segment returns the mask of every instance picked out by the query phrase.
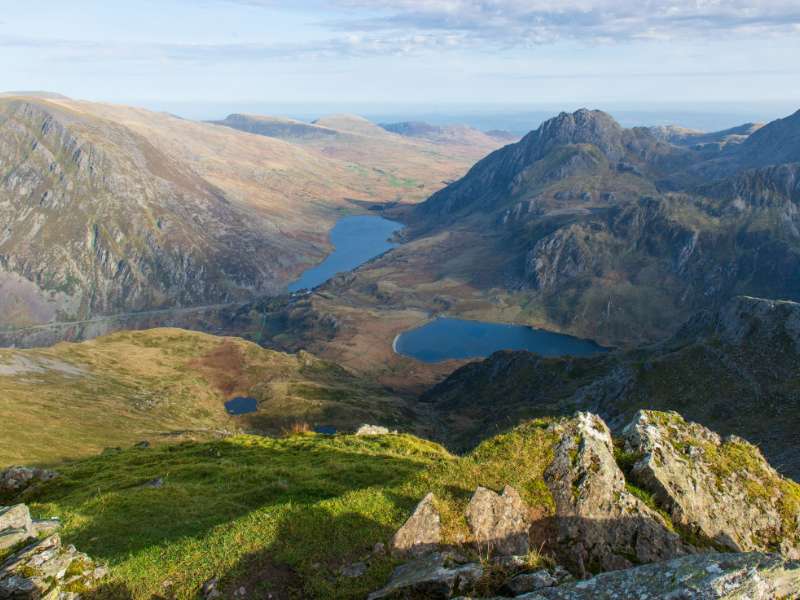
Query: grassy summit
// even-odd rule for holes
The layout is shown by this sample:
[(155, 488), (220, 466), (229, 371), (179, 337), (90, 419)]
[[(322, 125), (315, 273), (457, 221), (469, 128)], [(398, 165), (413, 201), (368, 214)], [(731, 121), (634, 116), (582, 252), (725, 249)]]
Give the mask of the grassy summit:
[[(279, 439), (242, 435), (216, 441), (126, 450), (114, 455), (99, 456), (59, 467), (61, 476), (24, 496), (36, 514), (60, 516), (64, 522), (62, 537), (111, 567), (113, 577), (96, 595), (101, 598), (194, 598), (204, 581), (219, 576), (223, 590), (233, 591), (243, 584), (255, 597), (283, 589), (274, 597), (361, 598), (384, 582), (396, 561), (383, 553), (372, 554), (375, 543), (386, 543), (428, 490), (436, 494), (446, 541), (454, 541), (468, 534), (462, 512), (478, 484), (497, 489), (506, 484), (514, 485), (531, 505), (550, 513), (552, 502), (541, 475), (552, 459), (553, 436), (545, 421), (536, 421), (489, 440), (465, 457), (455, 457), (438, 445), (407, 435), (359, 437), (350, 435), (326, 436), (308, 434)], [(340, 573), (341, 568), (359, 561), (367, 562), (366, 574), (353, 578)], [(160, 488), (146, 485), (158, 477), (164, 481)]]
[[(78, 344), (64, 343), (42, 350), (0, 350), (0, 411), (13, 427), (5, 428), (0, 443), (0, 465), (47, 463), (96, 453), (106, 447), (126, 446), (143, 439), (155, 442), (189, 434), (207, 436), (216, 431), (256, 430), (274, 434), (298, 422), (349, 429), (365, 422), (393, 423), (415, 421), (404, 400), (388, 393), (382, 388), (357, 378), (340, 367), (303, 352), (293, 355), (267, 350), (238, 338), (225, 338), (177, 329), (157, 329), (119, 333)], [(257, 413), (232, 418), (225, 412), (224, 401), (239, 395), (255, 397), (260, 403)]]

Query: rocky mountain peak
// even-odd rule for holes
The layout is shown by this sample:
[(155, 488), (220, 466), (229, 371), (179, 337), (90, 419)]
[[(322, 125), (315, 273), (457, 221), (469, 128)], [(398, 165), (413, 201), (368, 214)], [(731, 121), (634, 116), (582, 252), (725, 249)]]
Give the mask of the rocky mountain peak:
[(557, 146), (572, 144), (592, 144), (608, 155), (617, 158), (621, 158), (622, 142), (624, 130), (611, 115), (599, 110), (591, 110), (583, 108), (573, 113), (562, 112), (557, 116), (544, 122), (541, 126), (526, 139), (538, 146), (536, 154), (540, 156)]

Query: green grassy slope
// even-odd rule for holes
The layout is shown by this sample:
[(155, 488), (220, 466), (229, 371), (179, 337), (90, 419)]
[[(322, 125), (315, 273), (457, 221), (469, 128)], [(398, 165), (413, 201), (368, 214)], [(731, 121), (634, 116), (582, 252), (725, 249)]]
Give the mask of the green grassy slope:
[[(442, 518), (445, 541), (454, 541), (468, 534), (462, 512), (478, 484), (497, 489), (508, 483), (518, 488), (527, 502), (549, 515), (553, 503), (541, 477), (551, 459), (555, 436), (544, 421), (528, 423), (509, 433), (489, 440), (465, 457), (455, 457), (436, 444), (406, 435), (360, 437), (307, 434), (278, 439), (241, 435), (210, 442), (127, 450), (59, 466), (61, 477), (23, 495), (36, 515), (56, 515), (64, 519), (62, 538), (111, 566), (112, 577), (94, 596), (98, 598), (194, 598), (204, 581), (217, 576), (227, 594), (244, 584), (252, 597), (299, 598), (363, 598), (367, 592), (382, 585), (396, 561), (388, 556), (371, 552), (376, 543), (386, 543), (426, 493), (434, 491)], [(363, 576), (351, 579), (340, 574), (341, 567), (364, 560), (369, 568)], [(142, 485), (160, 476), (165, 484), (157, 489)]]
[[(14, 427), (4, 428), (0, 443), (0, 466), (18, 463), (46, 463), (93, 454), (104, 448), (129, 445), (143, 439), (156, 442), (188, 434), (205, 436), (215, 431), (255, 430), (274, 434), (298, 422), (348, 429), (365, 422), (387, 424), (416, 422), (404, 399), (391, 395), (382, 388), (359, 379), (333, 363), (320, 360), (305, 352), (293, 355), (267, 350), (238, 338), (225, 338), (177, 329), (154, 329), (136, 332), (121, 332), (79, 344), (63, 343), (43, 350), (0, 350), (0, 415)], [(258, 412), (233, 418), (224, 411), (225, 400), (242, 395), (255, 397), (259, 402)]]

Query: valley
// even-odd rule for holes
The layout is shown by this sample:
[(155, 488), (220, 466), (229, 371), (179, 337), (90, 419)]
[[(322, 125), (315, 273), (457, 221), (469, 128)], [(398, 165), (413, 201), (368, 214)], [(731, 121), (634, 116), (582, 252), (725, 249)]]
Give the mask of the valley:
[[(282, 292), (287, 284), (330, 252), (329, 231), (343, 215), (363, 213), (368, 205), (419, 201), (466, 170), (486, 150), (460, 146), (451, 153), (447, 145), (411, 140), (346, 116), (329, 120), (328, 130), (343, 138), (322, 148), (130, 107), (77, 101), (51, 96), (7, 96), (0, 99), (0, 156), (3, 168), (0, 196), (0, 290), (0, 324), (4, 329), (135, 312), (230, 303)], [(334, 150), (337, 146), (357, 152), (344, 155)]]
[[(800, 114), (779, 122), (704, 135), (672, 129), (625, 129), (599, 110), (560, 114), (521, 140), (494, 151), (467, 170), (468, 132), (401, 124), (383, 127), (343, 115), (309, 124), (241, 115), (215, 123), (178, 123), (170, 116), (49, 98), (98, 135), (140, 136), (175, 160), (182, 177), (133, 169), (145, 188), (166, 185), (174, 196), (145, 192), (152, 202), (116, 214), (119, 231), (90, 229), (90, 258), (71, 240), (47, 247), (84, 258), (47, 259), (65, 272), (100, 258), (106, 268), (53, 295), (42, 282), (6, 268), (2, 300), (8, 308), (0, 340), (0, 411), (14, 422), (0, 445), (0, 468), (24, 463), (61, 473), (12, 496), (63, 520), (63, 534), (113, 566), (113, 579), (98, 589), (98, 599), (146, 598), (168, 580), (171, 597), (188, 598), (213, 580), (225, 590), (270, 589), (278, 572), (281, 594), (359, 598), (383, 585), (403, 585), (399, 556), (376, 548), (434, 490), (447, 544), (461, 545), (470, 561), (479, 534), (459, 516), (481, 495), (518, 487), (532, 519), (525, 540), (543, 539), (531, 565), (567, 564), (578, 578), (682, 555), (684, 544), (704, 560), (712, 550), (795, 552), (797, 497), (797, 431), (800, 337), (796, 262), (800, 252), (796, 139), (785, 134)], [(691, 521), (647, 476), (631, 425), (644, 418), (700, 448), (705, 473), (757, 515), (752, 525)], [(224, 178), (214, 156), (228, 144), (284, 152), (313, 168), (326, 165), (343, 195), (326, 196), (330, 180), (288, 210), (291, 190), (306, 175), (294, 170), (288, 188), (260, 163), (239, 164)], [(99, 167), (79, 161), (83, 150), (72, 155), (88, 195), (80, 199), (68, 185), (41, 226), (57, 223), (48, 236), (70, 232), (58, 218), (88, 218), (93, 201), (106, 212), (113, 206), (114, 178), (93, 179)], [(621, 537), (584, 550), (578, 563), (562, 536), (576, 526), (588, 537), (604, 535), (572, 514), (595, 514), (582, 461), (608, 476), (614, 499), (599, 513)], [(149, 278), (163, 248), (156, 233), (170, 222), (180, 225), (192, 251), (221, 252), (212, 288), (204, 287), (208, 259), (181, 257), (184, 284)], [(36, 142), (3, 184), (28, 201), (53, 182), (26, 187), (39, 168)], [(132, 500), (166, 515), (137, 534), (126, 525)], [(432, 144), (442, 160), (422, 185), (386, 171), (394, 161), (400, 174), (420, 171)], [(194, 219), (161, 213), (165, 206), (192, 212), (203, 188), (215, 198)], [(212, 219), (238, 219), (223, 249)], [(88, 489), (97, 489), (111, 508), (101, 520)], [(626, 545), (644, 532), (657, 540), (651, 550)], [(481, 594), (499, 590), (492, 577), (474, 583)], [(191, 135), (203, 142), (191, 150), (170, 145)], [(449, 183), (440, 178), (459, 163), (466, 175)], [(31, 134), (17, 113), (3, 124)], [(316, 531), (337, 543), (316, 552)], [(254, 491), (250, 478), (271, 482), (273, 491)], [(189, 505), (198, 527), (174, 515)], [(619, 510), (635, 510), (640, 520), (615, 520)], [(34, 250), (6, 234), (13, 252)], [(18, 209), (7, 195), (7, 214), (34, 215)], [(264, 176), (275, 188), (252, 194)], [(124, 544), (98, 531), (102, 526), (118, 533)], [(557, 486), (561, 476), (571, 479), (569, 494)], [(755, 530), (767, 518), (782, 528)], [(42, 114), (9, 101), (22, 115)], [(102, 297), (95, 285), (126, 297)], [(663, 477), (686, 478), (677, 466)], [(507, 580), (527, 566), (496, 575)], [(763, 498), (782, 498), (777, 509)], [(734, 476), (743, 468), (750, 484)]]

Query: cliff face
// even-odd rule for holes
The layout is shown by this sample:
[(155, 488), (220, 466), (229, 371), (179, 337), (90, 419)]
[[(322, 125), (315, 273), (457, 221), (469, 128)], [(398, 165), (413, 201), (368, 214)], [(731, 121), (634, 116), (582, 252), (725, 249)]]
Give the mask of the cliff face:
[[(285, 274), (275, 259), (281, 248), (267, 234), (264, 220), (229, 201), (221, 190), (152, 145), (147, 139), (122, 126), (26, 101), (9, 101), (0, 105), (0, 162), (4, 169), (0, 192), (0, 276), (20, 304), (27, 302), (45, 307), (42, 314), (26, 314), (21, 306), (16, 322), (46, 317), (82, 318), (90, 315), (205, 303), (218, 303), (278, 289)], [(33, 284), (14, 283), (16, 275)]]
[(736, 434), (758, 445), (780, 472), (800, 477), (799, 459), (794, 438), (800, 423), (800, 389), (797, 375), (800, 362), (800, 304), (738, 296), (716, 311), (702, 311), (682, 326), (673, 338), (659, 345), (628, 352), (617, 352), (590, 358), (545, 358), (526, 352), (500, 352), (485, 360), (464, 366), (422, 396), (442, 422), (442, 436), (458, 446), (467, 447), (495, 430), (529, 417), (571, 412), (577, 408), (597, 412), (617, 431), (640, 409), (677, 410), (687, 417), (725, 434)]

